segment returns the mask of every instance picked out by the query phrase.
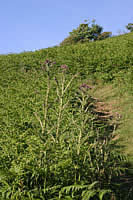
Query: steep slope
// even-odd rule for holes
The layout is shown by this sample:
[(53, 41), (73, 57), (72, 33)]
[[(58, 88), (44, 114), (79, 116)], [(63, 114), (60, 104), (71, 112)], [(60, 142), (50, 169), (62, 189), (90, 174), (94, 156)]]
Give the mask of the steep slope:
[[(40, 199), (40, 197), (47, 199), (59, 199), (58, 193), (67, 199), (81, 199), (81, 196), (87, 197), (91, 190), (95, 200), (107, 193), (106, 199), (114, 199), (114, 193), (120, 199), (124, 199), (120, 191), (119, 182), (123, 176), (123, 156), (113, 153), (115, 146), (121, 150), (122, 155), (128, 154), (131, 160), (133, 155), (132, 139), (133, 129), (132, 123), (133, 117), (132, 108), (133, 110), (133, 33), (123, 35), (96, 42), (59, 47), (48, 48), (33, 52), (26, 52), (19, 54), (0, 55), (0, 131), (1, 135), (0, 142), (1, 149), (0, 156), (0, 183), (2, 186), (0, 190), (0, 197), (9, 199), (21, 198), (22, 194), (24, 199)], [(126, 195), (131, 195), (132, 187), (129, 183), (127, 187), (122, 189)], [(49, 113), (47, 120), (47, 126), (43, 121)], [(64, 104), (62, 96), (66, 94)], [(67, 196), (72, 190), (72, 197)], [(71, 86), (67, 93), (66, 91), (69, 86)], [(49, 97), (49, 105), (46, 97)], [(110, 189), (113, 191), (110, 197)], [(91, 189), (85, 190), (86, 187)], [(60, 136), (59, 132), (61, 126)]]

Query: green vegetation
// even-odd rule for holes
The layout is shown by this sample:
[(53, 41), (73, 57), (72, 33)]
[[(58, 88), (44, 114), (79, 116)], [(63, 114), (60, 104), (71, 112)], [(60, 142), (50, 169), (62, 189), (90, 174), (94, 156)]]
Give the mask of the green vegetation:
[[(109, 38), (105, 40), (88, 43), (81, 43), (44, 49), (34, 52), (26, 52), (19, 54), (0, 55), (0, 131), (1, 135), (0, 140), (0, 199), (5, 200), (35, 200), (39, 199), (46, 200), (64, 199), (85, 200), (124, 200), (129, 200), (133, 198), (132, 177), (132, 171), (129, 167), (128, 158), (132, 161), (133, 152), (132, 139), (133, 97), (133, 34), (129, 33), (121, 36)], [(101, 109), (101, 102), (104, 103)]]
[(95, 19), (94, 21), (93, 19), (91, 24), (89, 20), (85, 20), (85, 22), (81, 24), (80, 24), (78, 28), (73, 30), (73, 31), (69, 33), (70, 35), (62, 41), (60, 45), (61, 45), (61, 46), (74, 44), (79, 43), (89, 42), (98, 40), (102, 40), (107, 38), (111, 36), (113, 34), (110, 32), (103, 32), (102, 34), (103, 28), (101, 26), (95, 23)]
[(128, 23), (129, 24), (125, 27), (131, 32), (133, 32), (133, 23)]

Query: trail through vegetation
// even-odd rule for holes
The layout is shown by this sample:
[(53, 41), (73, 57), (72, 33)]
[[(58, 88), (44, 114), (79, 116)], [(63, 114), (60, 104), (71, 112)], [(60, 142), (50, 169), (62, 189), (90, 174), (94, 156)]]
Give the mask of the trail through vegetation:
[(133, 33), (110, 38), (102, 41), (49, 48), (33, 52), (26, 52), (19, 54), (0, 55), (0, 135), (0, 198), (3, 200), (13, 199), (11, 200), (53, 200), (57, 199), (66, 200), (70, 199), (79, 200), (109, 200), (129, 200), (133, 198), (132, 170), (133, 154), (132, 139), (133, 127), (132, 123), (133, 115), (133, 41)]

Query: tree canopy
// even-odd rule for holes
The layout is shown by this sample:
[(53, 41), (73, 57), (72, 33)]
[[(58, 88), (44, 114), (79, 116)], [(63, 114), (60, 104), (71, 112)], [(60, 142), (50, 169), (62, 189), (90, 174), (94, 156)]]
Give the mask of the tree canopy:
[(131, 32), (133, 32), (133, 23), (128, 23), (129, 24), (125, 27)]
[(82, 42), (87, 42), (104, 39), (111, 36), (112, 33), (110, 32), (103, 32), (102, 34), (103, 28), (103, 27), (95, 23), (95, 20), (93, 20), (90, 22), (89, 20), (85, 20), (83, 24), (82, 22), (77, 28), (72, 30), (72, 32), (70, 32), (68, 37), (63, 40), (60, 45), (74, 44), (79, 42), (84, 43)]

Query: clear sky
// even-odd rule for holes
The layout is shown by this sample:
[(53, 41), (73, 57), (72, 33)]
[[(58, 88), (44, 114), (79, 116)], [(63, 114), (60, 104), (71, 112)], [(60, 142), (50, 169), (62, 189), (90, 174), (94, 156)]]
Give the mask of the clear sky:
[(0, 0), (0, 54), (14, 53), (18, 53), (24, 51), (32, 51), (52, 46), (57, 45), (65, 38), (67, 37), (70, 31), (75, 28), (86, 19), (96, 19), (96, 23), (100, 25), (104, 28), (104, 31), (112, 31), (113, 35), (117, 35), (119, 31), (123, 31), (128, 23), (133, 22), (133, 0), (70, 0)]

